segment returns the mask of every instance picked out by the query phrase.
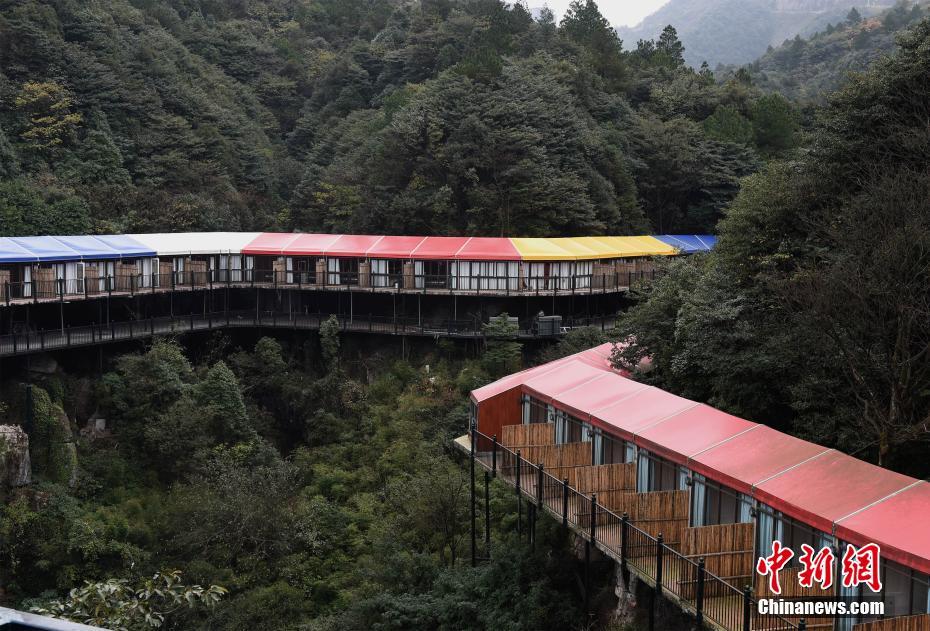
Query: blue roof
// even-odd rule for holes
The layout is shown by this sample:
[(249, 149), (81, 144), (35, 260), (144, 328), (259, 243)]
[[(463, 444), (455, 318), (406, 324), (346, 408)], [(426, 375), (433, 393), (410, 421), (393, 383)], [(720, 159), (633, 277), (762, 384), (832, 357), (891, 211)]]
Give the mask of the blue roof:
[(677, 248), (685, 253), (692, 253), (712, 250), (716, 242), (716, 237), (711, 235), (654, 235), (656, 239)]
[(98, 236), (81, 235), (77, 236), (62, 236), (0, 237), (0, 263), (13, 263), (82, 260), (86, 261), (144, 257), (153, 257), (157, 255), (152, 249), (125, 235), (102, 235)]
[(95, 260), (120, 258), (120, 254), (108, 245), (92, 236), (58, 236), (53, 238), (61, 244), (70, 249), (78, 253), (82, 259), (91, 259)]
[(0, 263), (11, 263), (37, 261), (37, 257), (29, 251), (7, 237), (0, 237)]
[(33, 236), (31, 237), (9, 237), (9, 239), (32, 254), (34, 258), (26, 260), (51, 261), (57, 261), (80, 260), (82, 254), (62, 243), (53, 237), (47, 236)]
[(130, 237), (125, 235), (98, 235), (94, 237), (116, 251), (123, 257), (129, 258), (142, 257), (155, 257), (157, 254), (153, 249)]

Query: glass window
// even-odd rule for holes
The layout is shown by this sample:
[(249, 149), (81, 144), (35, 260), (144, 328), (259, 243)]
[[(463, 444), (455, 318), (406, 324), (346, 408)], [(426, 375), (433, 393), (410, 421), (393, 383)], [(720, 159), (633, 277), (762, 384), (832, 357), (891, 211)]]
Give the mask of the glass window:
[(891, 562), (884, 562), (883, 597), (885, 604), (885, 617), (905, 616), (911, 614), (910, 599), (912, 595), (910, 569)]
[(930, 603), (927, 602), (930, 598), (930, 590), (928, 590), (928, 577), (925, 575), (920, 575), (915, 572), (911, 581), (911, 614), (922, 614), (930, 612)]

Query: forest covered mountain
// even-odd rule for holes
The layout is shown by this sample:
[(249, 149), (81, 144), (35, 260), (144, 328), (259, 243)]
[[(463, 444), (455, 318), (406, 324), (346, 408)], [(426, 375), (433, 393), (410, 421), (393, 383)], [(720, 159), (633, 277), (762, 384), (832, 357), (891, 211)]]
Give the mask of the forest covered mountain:
[[(0, 603), (133, 630), (151, 628), (150, 605), (162, 629), (305, 630), (522, 629), (615, 629), (615, 569), (611, 561), (594, 562), (586, 599), (577, 548), (556, 520), (541, 519), (533, 546), (518, 534), (514, 491), (497, 484), (489, 491), (491, 557), (473, 568), (467, 564), (470, 474), (450, 453), (469, 418), (468, 392), (506, 374), (611, 340), (625, 342), (614, 358), (630, 369), (649, 356), (649, 369), (634, 378), (917, 477), (927, 478), (926, 447), (930, 438), (930, 257), (930, 84), (930, 20), (903, 4), (876, 20), (850, 20), (809, 40), (780, 47), (749, 68), (692, 69), (674, 27), (626, 48), (592, 1), (575, 2), (563, 21), (495, 0), (96, 0), (0, 0), (0, 235), (101, 231), (258, 229), (549, 235), (635, 231), (714, 231), (720, 238), (713, 252), (666, 261), (655, 281), (636, 286), (615, 331), (579, 327), (544, 349), (524, 347), (506, 316), (484, 324), (485, 340), (465, 350), (455, 342), (346, 336), (333, 316), (312, 336), (281, 328), (274, 337), (242, 328), (158, 340), (143, 349), (112, 345), (53, 361), (5, 363), (0, 389), (0, 424), (28, 432), (33, 481), (28, 487), (0, 490)], [(896, 34), (898, 45), (850, 82), (832, 67), (861, 67)], [(157, 575), (171, 584), (168, 594), (138, 608), (146, 581)], [(694, 621), (659, 617), (657, 628), (684, 628)], [(187, 593), (195, 606), (177, 606)]]
[(768, 46), (776, 46), (797, 35), (806, 36), (823, 29), (827, 24), (841, 22), (853, 6), (862, 14), (867, 17), (893, 5), (895, 0), (672, 0), (635, 27), (618, 28), (618, 32), (627, 47), (633, 48), (640, 39), (654, 39), (669, 24), (676, 28), (686, 49), (686, 62), (695, 67), (706, 61), (713, 69), (719, 64), (743, 64), (752, 62), (764, 54)]
[[(359, 232), (542, 235), (711, 230), (741, 178), (757, 169), (761, 159), (794, 144), (793, 111), (785, 101), (736, 82), (718, 86), (711, 75), (686, 68), (674, 32), (639, 50), (625, 52), (593, 3), (578, 3), (559, 26), (548, 13), (535, 21), (519, 3), (511, 8), (491, 0), (437, 0), (418, 4), (396, 0), (249, 0), (241, 2), (104, 0), (90, 4), (73, 0), (0, 0), (0, 194), (4, 233), (226, 229), (338, 230)], [(737, 139), (707, 133), (702, 123), (720, 108), (736, 111), (753, 129)]]
[[(822, 102), (829, 93), (839, 88), (849, 77), (850, 73), (865, 71), (872, 63), (896, 50), (898, 37), (925, 17), (930, 9), (927, 2), (914, 3), (902, 0), (893, 7), (867, 19), (855, 13), (836, 24), (828, 24), (826, 28), (806, 38), (798, 36), (769, 51), (747, 67), (755, 85), (765, 90), (778, 93), (800, 102), (811, 101)], [(736, 68), (718, 71), (718, 78), (723, 79), (732, 76)]]

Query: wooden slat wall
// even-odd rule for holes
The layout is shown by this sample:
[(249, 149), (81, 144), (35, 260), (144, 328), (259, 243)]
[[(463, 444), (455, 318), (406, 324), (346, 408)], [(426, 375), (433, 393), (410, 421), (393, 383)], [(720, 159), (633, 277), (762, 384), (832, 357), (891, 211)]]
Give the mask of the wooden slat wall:
[(566, 468), (560, 477), (568, 479), (569, 485), (582, 493), (588, 494), (595, 493), (599, 494), (610, 491), (635, 491), (636, 486), (635, 463), (618, 463), (614, 464), (593, 466), (582, 466)]
[(681, 554), (696, 562), (699, 557), (704, 557), (706, 570), (718, 577), (725, 580), (738, 589), (742, 589), (747, 584), (752, 583), (754, 572), (753, 548), (755, 529), (754, 523), (740, 523), (699, 527), (689, 527), (684, 530), (681, 545)]
[(549, 423), (533, 423), (529, 424), (505, 425), (501, 427), (500, 440), (501, 444), (513, 450), (522, 449), (528, 446), (551, 445), (555, 444), (555, 424)]
[(560, 445), (515, 446), (510, 449), (519, 449), (521, 458), (533, 464), (542, 463), (547, 471), (557, 478), (561, 479), (562, 472), (578, 468), (581, 464), (590, 466), (591, 456), (591, 450), (590, 443), (569, 443)]
[(624, 493), (611, 498), (615, 503), (607, 507), (617, 514), (624, 512), (628, 513), (631, 522), (639, 529), (654, 537), (661, 533), (665, 542), (675, 548), (680, 542), (688, 523), (689, 500), (690, 492), (686, 491), (667, 491), (644, 493)]
[(865, 623), (858, 624), (853, 627), (854, 631), (930, 631), (930, 614), (917, 615), (892, 618)]

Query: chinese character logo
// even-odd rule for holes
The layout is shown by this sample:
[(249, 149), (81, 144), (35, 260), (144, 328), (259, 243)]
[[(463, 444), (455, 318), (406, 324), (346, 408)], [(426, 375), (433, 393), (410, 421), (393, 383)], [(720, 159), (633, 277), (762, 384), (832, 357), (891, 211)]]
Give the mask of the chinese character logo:
[(794, 552), (790, 549), (782, 546), (781, 542), (776, 540), (772, 544), (772, 554), (766, 557), (759, 557), (757, 564), (756, 569), (759, 574), (764, 576), (769, 575), (769, 590), (776, 595), (781, 594), (781, 587), (778, 572), (785, 567), (790, 560), (794, 557)]
[(842, 587), (851, 588), (864, 584), (868, 586), (872, 592), (877, 593), (881, 591), (882, 587), (879, 570), (880, 549), (877, 544), (871, 543), (857, 549), (853, 545), (848, 545), (842, 559)]
[(814, 588), (814, 583), (818, 583), (822, 589), (827, 590), (833, 585), (835, 556), (830, 547), (824, 547), (815, 554), (814, 548), (806, 544), (801, 544), (802, 555), (798, 559), (802, 567), (798, 574), (798, 581), (800, 586), (806, 588)]
[[(842, 558), (840, 570), (842, 576), (841, 583), (844, 588), (853, 588), (866, 584), (875, 594), (883, 590), (880, 574), (880, 548), (878, 544), (872, 543), (858, 548), (848, 544)], [(817, 551), (809, 544), (802, 544), (798, 561), (800, 565), (797, 575), (799, 587), (810, 589), (816, 586), (824, 590), (829, 590), (834, 584), (836, 556), (829, 546), (824, 547)], [(758, 574), (769, 577), (769, 589), (774, 595), (782, 594), (779, 572), (787, 566), (795, 554), (791, 549), (782, 545), (780, 541), (776, 540), (772, 542), (772, 554), (758, 558), (756, 569)]]

